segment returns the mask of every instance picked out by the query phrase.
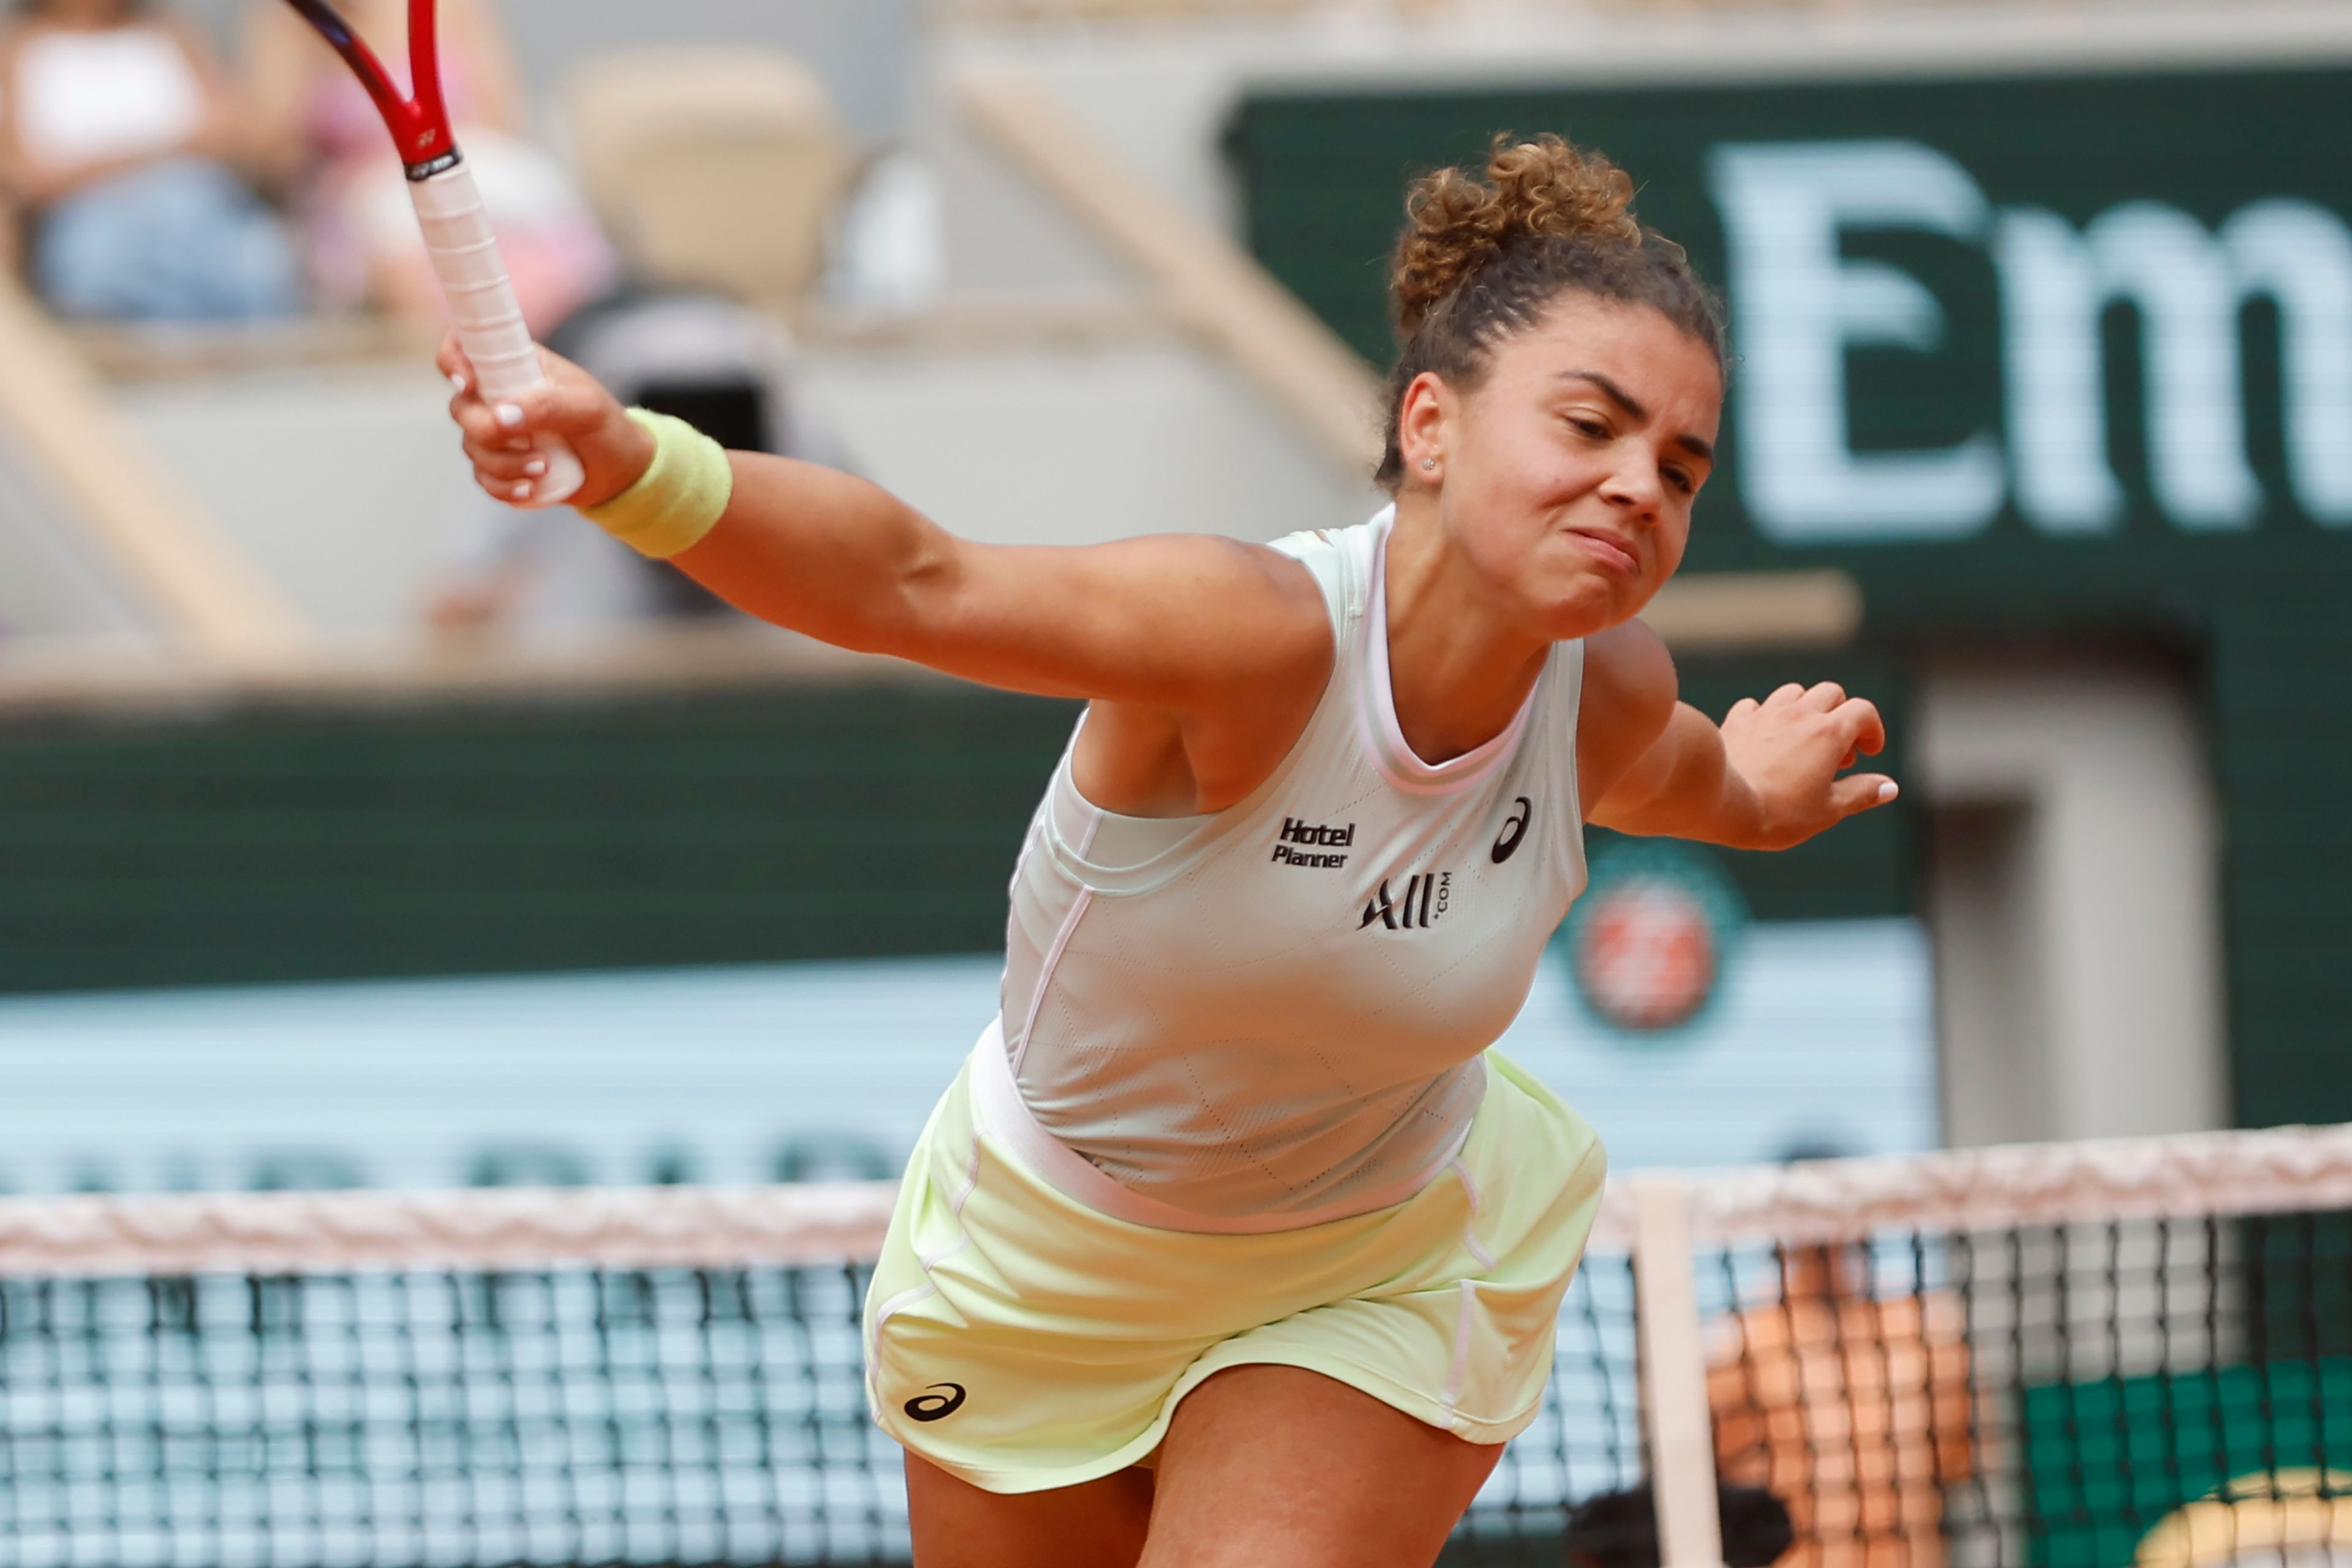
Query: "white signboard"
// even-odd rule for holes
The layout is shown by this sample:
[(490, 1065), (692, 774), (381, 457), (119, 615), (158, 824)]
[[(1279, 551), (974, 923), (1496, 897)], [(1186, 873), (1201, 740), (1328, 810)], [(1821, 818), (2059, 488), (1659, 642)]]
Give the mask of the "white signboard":
[[(999, 961), (971, 957), (22, 999), (0, 1001), (0, 1189), (15, 1192), (768, 1181), (896, 1173), (936, 1098), (995, 1011)], [(1649, 1036), (1613, 1031), (1578, 1001), (1558, 943), (1503, 1048), (1586, 1112), (1610, 1144), (1614, 1167), (1769, 1161), (1799, 1148), (1861, 1153), (1932, 1147), (1936, 1137), (1929, 957), (1916, 921), (1750, 925), (1726, 957), (1715, 998), (1682, 1028)]]

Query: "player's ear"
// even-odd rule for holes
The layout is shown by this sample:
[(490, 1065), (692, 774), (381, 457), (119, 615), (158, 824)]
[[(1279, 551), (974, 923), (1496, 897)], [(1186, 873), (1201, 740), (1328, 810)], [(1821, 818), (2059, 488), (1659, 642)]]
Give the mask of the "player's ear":
[(1451, 393), (1444, 380), (1433, 372), (1424, 372), (1414, 378), (1403, 393), (1399, 416), (1399, 446), (1409, 473), (1427, 477), (1442, 466), (1444, 458), (1443, 435), (1451, 411)]

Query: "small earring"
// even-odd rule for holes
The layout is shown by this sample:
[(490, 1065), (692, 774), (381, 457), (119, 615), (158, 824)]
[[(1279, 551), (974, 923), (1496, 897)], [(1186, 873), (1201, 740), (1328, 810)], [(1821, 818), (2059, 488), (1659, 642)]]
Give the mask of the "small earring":
[(1438, 465), (1433, 458), (1424, 458), (1420, 466), (1424, 470), (1434, 470)]

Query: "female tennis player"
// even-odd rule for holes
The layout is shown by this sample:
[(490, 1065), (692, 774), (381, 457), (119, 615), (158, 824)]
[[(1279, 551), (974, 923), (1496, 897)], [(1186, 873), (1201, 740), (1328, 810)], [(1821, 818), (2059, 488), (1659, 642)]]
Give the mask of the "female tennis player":
[(1839, 774), (1884, 742), (1879, 714), (1833, 686), (1786, 687), (1715, 723), (1683, 704), (1661, 640), (1633, 618), (1677, 566), (1713, 456), (1725, 380), (1719, 313), (1678, 248), (1634, 221), (1626, 174), (1548, 137), (1495, 149), (1484, 179), (1447, 171), (1414, 189), (1392, 276), (1402, 347), (1380, 478), (1395, 503), (1362, 527), (1255, 544), (1167, 536), (1083, 548), (998, 548), (954, 539), (875, 486), (819, 468), (718, 448), (683, 426), (625, 410), (572, 366), (517, 402), (484, 404), (455, 344), (444, 351), (468, 455), (493, 494), (527, 500), (538, 470), (530, 438), (557, 433), (584, 461), (588, 516), (749, 611), (835, 644), (900, 657), (986, 684), (1089, 702), (1034, 820), (1013, 881), (1002, 1011), (935, 1111), (912, 1160), (865, 1312), (874, 1412), (906, 1448), (917, 1560), (925, 1568), (1427, 1564), (1538, 1402), (1551, 1364), (1555, 1316), (1600, 1198), (1604, 1155), (1586, 1122), (1489, 1047), (1521, 1008), (1547, 942), (1584, 882), (1581, 823), (1759, 849), (1792, 845), (1895, 795), (1885, 776)]

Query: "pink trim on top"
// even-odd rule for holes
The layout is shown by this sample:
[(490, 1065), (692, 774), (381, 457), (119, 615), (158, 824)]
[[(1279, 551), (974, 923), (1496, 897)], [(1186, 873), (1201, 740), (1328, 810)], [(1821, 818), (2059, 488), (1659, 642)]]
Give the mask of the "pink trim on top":
[(1357, 710), (1365, 750), (1386, 782), (1405, 793), (1430, 795), (1455, 793), (1478, 784), (1513, 754), (1528, 723), (1549, 671), (1549, 662), (1507, 726), (1484, 744), (1443, 763), (1432, 764), (1420, 758), (1403, 735), (1396, 715), (1389, 652), (1387, 604), (1385, 595), (1387, 547), (1393, 519), (1392, 508), (1374, 525), (1370, 597), (1362, 634), (1365, 642), (1364, 690)]
[(982, 1131), (1031, 1173), (1087, 1209), (1112, 1218), (1157, 1229), (1205, 1234), (1265, 1234), (1295, 1230), (1377, 1212), (1412, 1198), (1442, 1175), (1460, 1153), (1472, 1130), (1469, 1121), (1428, 1168), (1352, 1199), (1308, 1210), (1229, 1217), (1200, 1215), (1136, 1191), (1108, 1175), (1037, 1121), (1022, 1096), (1004, 1047), (1000, 1019), (982, 1035), (974, 1054), (971, 1084), (974, 1110)]

